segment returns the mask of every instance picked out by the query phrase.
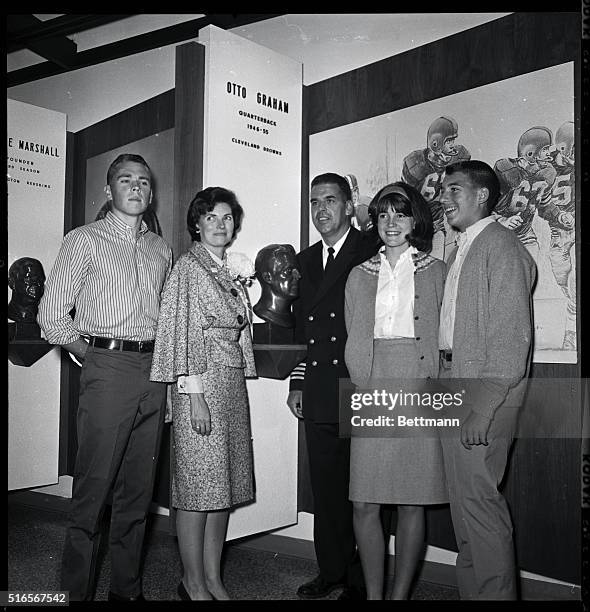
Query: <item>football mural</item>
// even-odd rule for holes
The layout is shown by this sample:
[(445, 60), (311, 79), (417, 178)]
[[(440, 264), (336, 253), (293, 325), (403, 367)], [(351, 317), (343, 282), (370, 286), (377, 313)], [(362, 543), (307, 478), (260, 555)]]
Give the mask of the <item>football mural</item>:
[[(354, 225), (362, 230), (368, 227), (367, 207), (375, 193), (387, 183), (402, 180), (417, 188), (430, 205), (435, 226), (432, 255), (447, 261), (456, 247), (456, 231), (447, 224), (439, 199), (445, 168), (451, 163), (478, 158), (493, 167), (501, 184), (501, 195), (493, 214), (497, 222), (514, 231), (537, 263), (538, 277), (534, 294), (535, 344), (533, 360), (537, 362), (572, 363), (577, 362), (576, 317), (576, 238), (574, 86), (573, 63), (567, 63), (477, 88), (312, 135), (310, 139), (310, 177), (330, 170), (345, 175), (351, 186), (355, 208)], [(543, 85), (552, 81), (552, 96), (547, 96)], [(310, 226), (310, 244), (320, 238)]]

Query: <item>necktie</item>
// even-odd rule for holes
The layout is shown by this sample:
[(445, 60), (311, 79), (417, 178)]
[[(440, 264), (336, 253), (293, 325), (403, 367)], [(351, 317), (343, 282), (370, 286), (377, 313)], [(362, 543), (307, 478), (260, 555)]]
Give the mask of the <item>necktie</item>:
[(334, 248), (329, 246), (328, 251), (328, 256), (324, 270), (324, 276), (328, 276), (329, 270), (333, 267), (335, 259), (334, 256)]

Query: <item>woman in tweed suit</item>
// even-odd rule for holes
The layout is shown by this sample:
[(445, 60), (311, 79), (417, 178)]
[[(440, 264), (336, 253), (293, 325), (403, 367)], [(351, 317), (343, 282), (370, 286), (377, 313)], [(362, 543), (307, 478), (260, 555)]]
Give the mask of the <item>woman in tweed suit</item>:
[(184, 576), (177, 589), (181, 599), (230, 599), (220, 576), (220, 562), (230, 508), (253, 501), (252, 453), (248, 403), (245, 376), (256, 376), (247, 312), (239, 291), (225, 265), (225, 252), (240, 226), (243, 211), (232, 191), (219, 187), (210, 187), (196, 194), (190, 205), (187, 217), (188, 230), (194, 241), (190, 250), (179, 258), (164, 288), (155, 344), (151, 380), (171, 383), (173, 448), (171, 505), (177, 509), (176, 525)]
[[(443, 294), (445, 263), (428, 255), (432, 245), (433, 223), (429, 207), (417, 190), (400, 181), (386, 186), (377, 193), (368, 208), (373, 228), (383, 245), (378, 254), (351, 270), (345, 289), (345, 317), (348, 335), (344, 357), (353, 383), (362, 387), (370, 378), (393, 379), (437, 378), (439, 362), (438, 339), (439, 312)], [(435, 432), (428, 437), (353, 437), (351, 441), (350, 474), (350, 498), (353, 503), (353, 523), (367, 590), (367, 599), (383, 599), (385, 544), (380, 519), (380, 504), (398, 504), (398, 514), (395, 544), (395, 577), (391, 599), (406, 599), (424, 544), (425, 527), (424, 504), (447, 503), (447, 498), (440, 442)]]

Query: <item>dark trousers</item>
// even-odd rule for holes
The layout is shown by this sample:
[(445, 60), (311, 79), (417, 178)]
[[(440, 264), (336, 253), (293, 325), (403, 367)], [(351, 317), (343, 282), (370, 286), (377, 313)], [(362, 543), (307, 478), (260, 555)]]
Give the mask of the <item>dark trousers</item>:
[(343, 581), (349, 586), (359, 588), (363, 587), (362, 568), (357, 554), (353, 528), (352, 505), (349, 499), (350, 438), (338, 438), (338, 423), (318, 423), (305, 419), (306, 440), (309, 460), (310, 475), (314, 504), (314, 543), (320, 575), (329, 582)]
[(100, 522), (111, 486), (113, 491), (110, 533), (111, 577), (111, 591), (119, 595), (133, 597), (141, 591), (140, 564), (147, 512), (151, 501), (162, 429), (166, 390), (166, 384), (149, 381), (152, 353), (123, 352), (89, 347), (81, 374), (77, 424), (78, 446), (73, 482), (70, 522), (66, 537), (61, 578), (61, 589), (70, 591), (71, 600), (89, 600), (93, 597), (96, 557), (100, 536)]

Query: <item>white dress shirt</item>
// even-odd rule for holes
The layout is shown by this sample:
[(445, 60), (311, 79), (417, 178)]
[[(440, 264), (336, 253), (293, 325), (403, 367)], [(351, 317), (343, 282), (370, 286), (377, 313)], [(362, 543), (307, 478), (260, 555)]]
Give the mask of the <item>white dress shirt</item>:
[(475, 238), (491, 223), (496, 222), (493, 217), (489, 216), (481, 219), (469, 227), (463, 232), (457, 235), (458, 248), (455, 259), (448, 272), (446, 281), (440, 316), (439, 339), (439, 348), (442, 350), (452, 350), (452, 342), (454, 329), (458, 282), (462, 266), (468, 252)]
[(374, 338), (414, 338), (414, 274), (415, 268), (412, 255), (417, 253), (416, 247), (410, 247), (404, 251), (392, 269), (385, 254), (385, 246), (379, 252), (381, 260), (375, 306)]
[[(334, 250), (333, 257), (336, 258), (346, 239), (350, 231), (350, 227), (347, 231), (332, 247)], [(328, 249), (330, 245), (327, 245), (325, 241), (322, 240), (323, 245), (322, 252), (323, 268), (325, 268), (329, 254)]]

